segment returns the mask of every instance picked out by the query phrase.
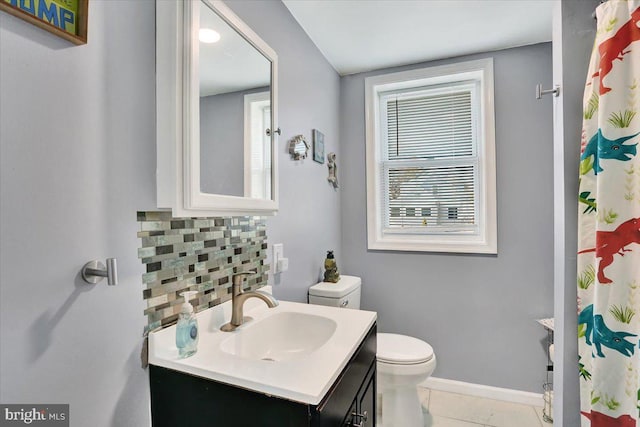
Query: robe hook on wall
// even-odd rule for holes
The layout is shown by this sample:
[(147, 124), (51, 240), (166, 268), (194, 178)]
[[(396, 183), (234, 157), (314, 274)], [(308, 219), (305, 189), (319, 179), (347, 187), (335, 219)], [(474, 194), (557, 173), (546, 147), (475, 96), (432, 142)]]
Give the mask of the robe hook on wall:
[(108, 285), (113, 286), (118, 284), (117, 263), (116, 258), (106, 258), (106, 267), (102, 262), (95, 260), (89, 262), (84, 265), (81, 271), (82, 276), (85, 282), (92, 284), (98, 283), (106, 277), (108, 280)]

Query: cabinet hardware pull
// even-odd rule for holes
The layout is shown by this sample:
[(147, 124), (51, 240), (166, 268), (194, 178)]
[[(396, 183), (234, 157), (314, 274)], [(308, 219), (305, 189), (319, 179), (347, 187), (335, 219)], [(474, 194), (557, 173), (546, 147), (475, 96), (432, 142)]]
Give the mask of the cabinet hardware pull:
[(345, 307), (349, 304), (349, 300), (346, 300), (341, 303), (341, 307)]
[(352, 422), (352, 426), (355, 427), (365, 427), (365, 423), (367, 422), (368, 418), (368, 413), (369, 412), (365, 411), (361, 414), (357, 414), (359, 413), (353, 412), (351, 414), (353, 418), (361, 418), (360, 424), (356, 424)]

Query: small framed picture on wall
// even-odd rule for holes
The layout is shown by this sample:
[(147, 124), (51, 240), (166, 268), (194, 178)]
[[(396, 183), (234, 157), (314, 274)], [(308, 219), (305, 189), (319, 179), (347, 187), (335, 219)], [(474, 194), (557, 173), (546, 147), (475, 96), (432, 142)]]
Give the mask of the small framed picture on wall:
[(77, 45), (82, 45), (87, 43), (88, 10), (88, 0), (32, 0), (28, 1), (24, 0), (0, 0), (0, 10), (15, 16), (69, 41)]
[(325, 157), (324, 138), (324, 134), (317, 129), (313, 129), (312, 133), (313, 139), (313, 160), (324, 165)]

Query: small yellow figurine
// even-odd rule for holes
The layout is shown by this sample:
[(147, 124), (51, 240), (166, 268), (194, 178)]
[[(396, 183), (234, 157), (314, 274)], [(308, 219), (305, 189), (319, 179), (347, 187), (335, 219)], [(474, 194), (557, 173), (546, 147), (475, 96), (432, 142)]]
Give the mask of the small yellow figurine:
[(324, 263), (325, 270), (324, 275), (324, 281), (327, 282), (337, 283), (339, 281), (340, 277), (334, 256), (333, 251), (327, 251), (327, 256)]

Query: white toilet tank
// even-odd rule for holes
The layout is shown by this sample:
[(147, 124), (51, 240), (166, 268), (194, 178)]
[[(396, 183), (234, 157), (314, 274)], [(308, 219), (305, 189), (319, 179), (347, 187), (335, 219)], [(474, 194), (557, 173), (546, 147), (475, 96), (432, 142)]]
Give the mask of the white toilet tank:
[(355, 309), (360, 309), (361, 287), (361, 277), (342, 275), (337, 283), (325, 282), (321, 282), (309, 288), (309, 303), (313, 304), (331, 306)]

